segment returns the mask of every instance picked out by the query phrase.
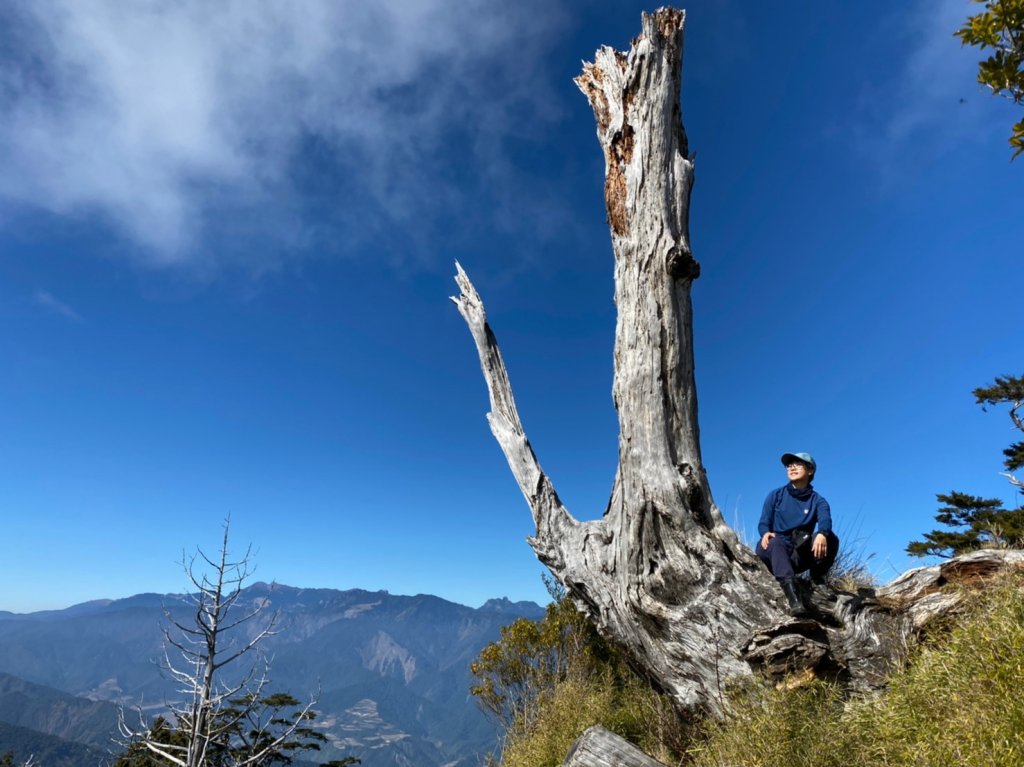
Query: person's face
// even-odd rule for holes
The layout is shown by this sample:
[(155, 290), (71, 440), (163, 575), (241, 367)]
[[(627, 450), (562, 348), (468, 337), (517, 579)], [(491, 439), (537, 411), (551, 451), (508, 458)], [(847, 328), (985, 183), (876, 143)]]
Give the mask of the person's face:
[(793, 461), (786, 465), (787, 476), (790, 481), (796, 483), (810, 481), (812, 475), (808, 465), (799, 461)]

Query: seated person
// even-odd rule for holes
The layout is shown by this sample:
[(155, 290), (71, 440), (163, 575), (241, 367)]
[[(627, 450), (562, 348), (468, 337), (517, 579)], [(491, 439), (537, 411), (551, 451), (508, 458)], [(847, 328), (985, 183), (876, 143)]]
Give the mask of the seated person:
[(757, 553), (780, 583), (793, 615), (805, 614), (805, 609), (796, 586), (796, 574), (809, 570), (812, 582), (817, 586), (825, 585), (825, 575), (832, 566), (838, 553), (839, 541), (833, 530), (829, 504), (811, 485), (816, 472), (816, 463), (809, 453), (785, 453), (781, 458), (789, 481), (786, 485), (769, 493), (764, 504), (758, 527), (761, 538), (757, 547)]

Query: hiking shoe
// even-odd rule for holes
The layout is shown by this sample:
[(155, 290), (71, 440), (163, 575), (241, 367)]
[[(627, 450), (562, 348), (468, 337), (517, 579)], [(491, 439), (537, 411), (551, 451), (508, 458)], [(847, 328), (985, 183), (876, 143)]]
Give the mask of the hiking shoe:
[(795, 579), (791, 578), (787, 578), (779, 581), (781, 587), (786, 597), (789, 606), (790, 614), (794, 616), (802, 616), (806, 614), (807, 610), (800, 597)]

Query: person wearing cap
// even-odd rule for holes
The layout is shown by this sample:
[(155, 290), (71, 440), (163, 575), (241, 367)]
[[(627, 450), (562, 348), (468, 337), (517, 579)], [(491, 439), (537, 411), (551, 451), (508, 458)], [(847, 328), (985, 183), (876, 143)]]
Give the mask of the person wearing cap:
[(779, 582), (788, 602), (792, 614), (799, 615), (806, 612), (797, 588), (796, 574), (809, 570), (812, 583), (818, 588), (825, 585), (825, 576), (835, 561), (839, 547), (839, 540), (833, 531), (830, 507), (827, 501), (811, 486), (818, 466), (809, 452), (783, 454), (781, 460), (787, 472), (788, 483), (768, 494), (764, 504), (758, 526), (760, 539), (756, 548), (759, 556)]

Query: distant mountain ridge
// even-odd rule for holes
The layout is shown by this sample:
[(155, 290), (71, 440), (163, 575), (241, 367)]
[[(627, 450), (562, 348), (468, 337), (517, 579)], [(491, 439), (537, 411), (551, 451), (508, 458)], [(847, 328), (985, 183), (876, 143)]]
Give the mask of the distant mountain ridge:
[(118, 707), (112, 703), (79, 697), (48, 687), (32, 683), (6, 673), (0, 673), (0, 722), (29, 729), (59, 738), (104, 750), (113, 746), (110, 735), (117, 729)]
[[(319, 722), (331, 745), (315, 757), (321, 761), (352, 753), (368, 767), (433, 767), (476, 764), (494, 745), (496, 733), (467, 692), (471, 683), (469, 664), (486, 644), (498, 638), (500, 627), (519, 617), (540, 618), (545, 610), (534, 603), (492, 598), (478, 609), (459, 605), (431, 595), (399, 596), (383, 591), (308, 589), (256, 582), (243, 591), (237, 607), (241, 610), (263, 603), (277, 616), (277, 632), (264, 646), (271, 658), (272, 688), (303, 698), (319, 689)], [(161, 654), (165, 610), (184, 624), (191, 620), (187, 595), (141, 594), (117, 600), (97, 600), (58, 610), (18, 615), (0, 613), (0, 672), (19, 678), (0, 677), (0, 722), (28, 727), (76, 742), (96, 744), (106, 733), (87, 735), (73, 727), (42, 729), (38, 724), (52, 708), (85, 712), (56, 697), (63, 693), (85, 699), (82, 704), (142, 706), (154, 714), (175, 691), (154, 664)], [(35, 718), (8, 710), (14, 692), (35, 700)]]
[(64, 740), (32, 729), (9, 724), (0, 720), (0, 754), (13, 753), (19, 765), (31, 757), (34, 764), (50, 767), (96, 767), (110, 762), (110, 755), (107, 751)]
[(529, 617), (533, 619), (543, 616), (544, 610), (535, 603), (528, 601), (523, 601), (513, 602), (507, 598), (503, 598), (489, 599), (481, 606), (481, 610), (511, 615), (518, 617)]

